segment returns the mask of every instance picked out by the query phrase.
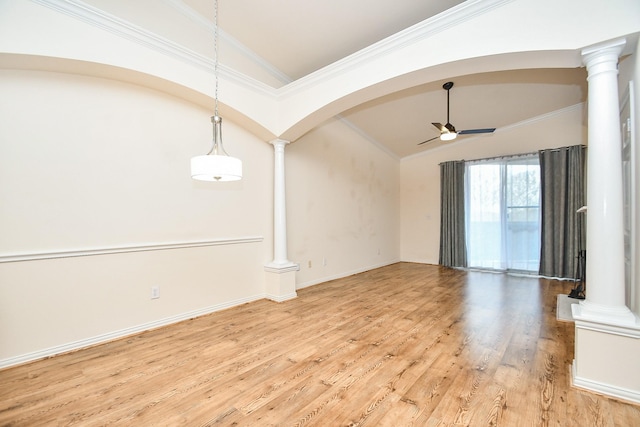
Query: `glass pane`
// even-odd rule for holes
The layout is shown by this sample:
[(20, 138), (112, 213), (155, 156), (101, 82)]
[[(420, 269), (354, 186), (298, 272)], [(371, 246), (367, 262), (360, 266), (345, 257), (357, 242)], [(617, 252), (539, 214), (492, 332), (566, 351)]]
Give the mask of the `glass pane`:
[(540, 235), (540, 214), (539, 167), (537, 159), (524, 162), (507, 163), (506, 203), (507, 219), (506, 224), (507, 258), (506, 263), (509, 270), (537, 271), (539, 267)]
[(494, 164), (482, 164), (467, 167), (468, 200), (466, 212), (468, 216), (467, 227), (467, 245), (469, 266), (494, 269), (504, 269), (502, 251), (502, 232), (501, 219), (502, 215), (501, 204), (501, 166)]
[(505, 270), (513, 270), (537, 272), (539, 267), (540, 235), (540, 175), (537, 155), (533, 157), (499, 161), (488, 163), (467, 164), (466, 175), (467, 250), (469, 267)]

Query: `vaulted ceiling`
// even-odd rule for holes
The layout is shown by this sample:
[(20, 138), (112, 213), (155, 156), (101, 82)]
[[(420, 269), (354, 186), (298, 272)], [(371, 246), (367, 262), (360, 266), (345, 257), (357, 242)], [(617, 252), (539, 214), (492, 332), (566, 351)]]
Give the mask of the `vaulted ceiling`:
[[(293, 80), (298, 79), (424, 20), (464, 2), (460, 0), (405, 0), (395, 3), (367, 0), (327, 0), (317, 1), (271, 0), (267, 1), (247, 0), (219, 0), (219, 27)], [(208, 19), (214, 20), (214, 0), (183, 0), (184, 4)]]
[[(222, 44), (220, 52), (221, 63), (233, 67), (242, 63), (230, 53), (230, 46), (259, 65), (262, 71), (252, 74), (250, 66), (244, 73), (273, 87), (280, 87), (314, 73), (329, 65), (425, 20), (453, 13), (458, 9), (483, 0), (442, 0), (436, 1), (408, 0), (392, 3), (376, 0), (334, 0), (312, 1), (278, 0), (219, 0), (218, 19)], [(586, 100), (586, 71), (582, 68), (558, 68), (519, 69), (471, 75), (461, 66), (452, 70), (451, 76), (373, 99), (341, 112), (340, 116), (367, 138), (397, 158), (420, 153), (440, 145), (439, 141), (422, 145), (418, 143), (437, 136), (438, 132), (431, 122), (446, 122), (446, 92), (442, 89), (443, 82), (452, 81), (450, 119), (458, 130), (490, 127), (505, 128), (573, 106)], [(214, 0), (165, 0), (175, 14), (153, 22), (138, 3), (124, 2), (117, 5), (106, 0), (85, 0), (96, 6), (178, 43), (187, 44), (195, 51), (205, 51), (214, 44), (209, 32), (203, 32), (203, 40), (181, 40), (182, 35), (171, 28), (172, 19), (190, 19), (210, 28), (214, 18)], [(480, 142), (491, 135), (484, 136), (473, 136)]]
[[(291, 80), (296, 80), (424, 20), (449, 11), (465, 2), (458, 0), (405, 0), (393, 3), (367, 0), (348, 0), (301, 1), (283, 0), (260, 1), (252, 0), (219, 0), (218, 24), (224, 33), (229, 35), (280, 71)], [(459, 130), (486, 127), (505, 127), (586, 101), (586, 73), (584, 69), (545, 69), (536, 71), (523, 70), (475, 75), (453, 75), (454, 87), (451, 92), (451, 121)], [(439, 134), (431, 122), (446, 123), (446, 94), (442, 86), (448, 79), (405, 90), (365, 103), (342, 113), (341, 117), (347, 120), (369, 138), (400, 158), (427, 150), (441, 144), (438, 140), (421, 146), (417, 144)], [(185, 5), (212, 21), (214, 16), (213, 0), (183, 0)]]

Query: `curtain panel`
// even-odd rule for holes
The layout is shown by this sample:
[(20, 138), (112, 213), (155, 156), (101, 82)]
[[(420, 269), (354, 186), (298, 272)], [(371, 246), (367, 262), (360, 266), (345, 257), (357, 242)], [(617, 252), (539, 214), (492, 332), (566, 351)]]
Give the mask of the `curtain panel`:
[(540, 265), (539, 274), (547, 277), (574, 278), (580, 273), (576, 271), (578, 252), (585, 248), (586, 220), (583, 214), (576, 211), (583, 206), (585, 201), (585, 147), (580, 145), (539, 151), (541, 188), (541, 226)]
[(465, 198), (464, 194), (465, 184), (465, 161), (448, 161), (440, 164), (441, 209), (440, 222), (440, 233), (439, 264), (450, 267), (467, 267), (467, 256), (465, 230)]

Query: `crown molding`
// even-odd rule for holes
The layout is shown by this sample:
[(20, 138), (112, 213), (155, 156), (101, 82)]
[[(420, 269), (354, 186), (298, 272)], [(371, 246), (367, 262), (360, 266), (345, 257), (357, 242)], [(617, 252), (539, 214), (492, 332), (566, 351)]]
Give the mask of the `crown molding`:
[[(274, 88), (234, 70), (219, 64), (220, 77), (225, 77), (248, 89), (260, 91), (270, 96), (285, 97), (332, 78), (351, 69), (359, 67), (389, 52), (420, 41), (447, 29), (509, 3), (515, 0), (468, 0), (446, 11), (419, 23), (304, 77), (294, 81), (226, 33), (220, 30), (220, 37), (240, 53), (286, 85), (279, 89)], [(150, 49), (206, 71), (213, 73), (214, 60), (111, 14), (78, 0), (30, 0), (33, 2), (74, 18)], [(204, 26), (213, 31), (213, 25), (203, 16), (177, 0), (163, 0), (196, 24)]]
[[(247, 59), (256, 64), (270, 75), (283, 84), (287, 84), (292, 82), (291, 78), (257, 54), (248, 48), (239, 41), (227, 33), (222, 28), (218, 28), (218, 34), (221, 40), (222, 40), (236, 51), (241, 53)], [(196, 11), (179, 0), (163, 0), (170, 6), (196, 24), (201, 26), (213, 33), (215, 28), (213, 23)]]
[(445, 30), (510, 3), (515, 0), (468, 0), (462, 3), (369, 46), (349, 56), (335, 62), (293, 82), (282, 88), (279, 92), (279, 96), (286, 97), (305, 90), (309, 87), (331, 79), (338, 75), (346, 73), (393, 51), (398, 50), (429, 38)]
[(171, 41), (90, 5), (77, 0), (30, 0), (33, 2), (86, 23), (143, 46), (180, 60), (202, 69), (213, 70), (213, 61), (208, 58)]
[[(390, 52), (421, 41), (447, 29), (509, 3), (515, 0), (468, 0), (446, 11), (419, 23), (304, 77), (294, 81), (229, 35), (219, 30), (220, 35), (231, 47), (286, 85), (280, 88), (275, 88), (224, 65), (218, 64), (218, 72), (220, 77), (250, 91), (261, 94), (276, 101), (304, 91), (311, 87), (362, 66)], [(214, 60), (107, 12), (78, 0), (30, 0), (35, 3), (83, 22), (188, 65), (195, 67), (213, 75), (215, 66)], [(195, 23), (213, 31), (213, 24), (200, 14), (178, 0), (163, 0), (169, 5)], [(337, 117), (375, 145), (395, 158), (399, 157), (345, 120)]]
[[(213, 59), (189, 49), (168, 39), (146, 30), (127, 21), (78, 0), (30, 0), (33, 2), (116, 35), (129, 41), (210, 73), (214, 74), (215, 63)], [(275, 96), (275, 89), (259, 81), (220, 64), (218, 70), (221, 77), (230, 80), (248, 89), (265, 93), (271, 96)]]
[(507, 131), (548, 119), (550, 118), (576, 110), (582, 110), (586, 106), (586, 102), (581, 102), (576, 104), (533, 117), (502, 127), (495, 131), (503, 132)]
[(340, 115), (335, 116), (336, 120), (337, 119), (359, 135), (360, 136), (385, 153), (395, 160), (399, 161), (400, 157), (390, 149), (379, 141), (368, 134), (363, 130), (347, 119)]

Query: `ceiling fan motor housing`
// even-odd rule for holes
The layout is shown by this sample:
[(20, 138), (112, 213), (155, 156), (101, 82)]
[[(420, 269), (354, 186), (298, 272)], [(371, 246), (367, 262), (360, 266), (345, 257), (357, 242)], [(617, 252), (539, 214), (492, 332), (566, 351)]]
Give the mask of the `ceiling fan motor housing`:
[(491, 133), (495, 131), (495, 128), (473, 129), (458, 131), (455, 128), (449, 121), (450, 107), (450, 90), (454, 84), (453, 82), (447, 82), (442, 85), (443, 89), (447, 91), (447, 122), (444, 126), (440, 123), (432, 123), (440, 132), (440, 136), (429, 139), (418, 144), (421, 145), (437, 139), (444, 141), (449, 141), (456, 139), (457, 135), (472, 134)]

